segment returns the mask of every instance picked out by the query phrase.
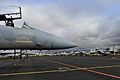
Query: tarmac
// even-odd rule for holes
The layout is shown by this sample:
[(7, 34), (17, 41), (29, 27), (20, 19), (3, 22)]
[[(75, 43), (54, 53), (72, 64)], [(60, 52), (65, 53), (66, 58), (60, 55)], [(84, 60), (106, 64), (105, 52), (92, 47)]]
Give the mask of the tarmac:
[(26, 59), (27, 58), (19, 59), (0, 59), (0, 80), (120, 80), (120, 56), (42, 56), (40, 57), (30, 57)]

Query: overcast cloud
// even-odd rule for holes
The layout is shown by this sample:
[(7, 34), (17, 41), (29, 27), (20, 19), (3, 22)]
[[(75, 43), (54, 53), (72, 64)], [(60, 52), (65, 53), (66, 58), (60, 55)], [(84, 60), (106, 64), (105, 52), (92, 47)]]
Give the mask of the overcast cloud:
[(119, 44), (120, 42), (120, 0), (35, 0), (37, 1), (31, 0), (0, 0), (1, 1), (0, 4), (1, 6), (12, 5), (17, 5), (22, 6), (23, 12), (23, 20), (21, 20), (16, 22), (16, 26), (18, 26), (22, 25), (23, 21), (25, 21), (32, 25), (36, 28), (49, 32), (56, 35), (64, 37), (80, 45), (80, 47), (95, 47), (99, 46), (115, 44)]

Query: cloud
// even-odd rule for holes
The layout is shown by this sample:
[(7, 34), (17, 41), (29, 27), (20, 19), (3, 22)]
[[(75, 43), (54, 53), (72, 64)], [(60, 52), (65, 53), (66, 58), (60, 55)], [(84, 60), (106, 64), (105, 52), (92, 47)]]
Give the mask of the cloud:
[(5, 6), (12, 5), (16, 5), (16, 0), (0, 0), (0, 6)]

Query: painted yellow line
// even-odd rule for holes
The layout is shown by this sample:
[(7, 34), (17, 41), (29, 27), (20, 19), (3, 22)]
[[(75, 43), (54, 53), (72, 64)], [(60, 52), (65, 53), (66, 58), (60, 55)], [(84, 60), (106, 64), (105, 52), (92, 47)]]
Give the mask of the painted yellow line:
[(79, 69), (70, 69), (68, 70), (55, 70), (43, 71), (30, 72), (24, 72), (12, 73), (4, 74), (0, 74), (0, 76), (11, 76), (24, 75), (37, 74), (52, 73), (58, 72), (62, 72), (75, 71)]

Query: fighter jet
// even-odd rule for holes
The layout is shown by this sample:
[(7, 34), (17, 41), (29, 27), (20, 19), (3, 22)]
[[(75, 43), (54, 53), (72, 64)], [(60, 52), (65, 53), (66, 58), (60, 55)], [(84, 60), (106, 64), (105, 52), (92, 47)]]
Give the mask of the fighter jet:
[[(76, 44), (70, 41), (65, 39), (51, 34), (37, 29), (35, 29), (25, 23), (24, 24), (22, 27), (23, 28), (18, 28), (14, 26), (13, 20), (20, 19), (21, 19), (21, 9), (22, 8), (18, 7), (19, 8), (19, 12), (10, 13), (0, 14), (0, 21), (5, 21), (5, 27), (4, 25), (0, 25), (0, 50), (11, 50), (11, 49), (13, 50), (18, 49), (23, 50), (27, 49), (25, 50), (50, 50), (61, 49), (72, 48), (77, 46)], [(18, 15), (17, 17), (13, 17), (13, 15)]]
[(65, 39), (51, 34), (37, 29), (31, 28), (24, 28), (26, 27), (20, 28), (12, 27), (1, 25), (0, 26), (0, 49), (2, 50), (17, 49), (21, 49), (25, 50), (23, 49), (34, 50), (47, 50), (62, 49), (70, 48), (78, 46), (76, 44), (70, 41)]

